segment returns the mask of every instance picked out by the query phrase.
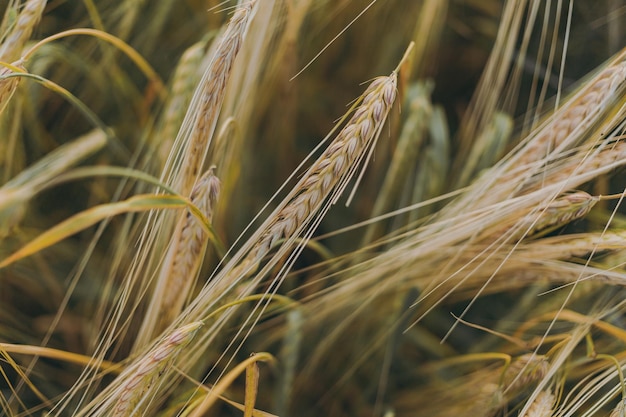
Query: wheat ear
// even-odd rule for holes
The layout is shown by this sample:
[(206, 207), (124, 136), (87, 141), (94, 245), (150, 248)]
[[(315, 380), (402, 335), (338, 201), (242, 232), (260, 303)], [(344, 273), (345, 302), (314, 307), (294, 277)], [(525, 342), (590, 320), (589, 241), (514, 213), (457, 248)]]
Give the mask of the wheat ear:
[[(626, 160), (626, 142), (620, 141), (598, 149), (591, 151), (588, 149), (583, 149), (572, 157), (553, 165), (544, 172), (539, 173), (525, 184), (520, 194), (527, 194), (552, 184), (565, 183), (572, 186), (576, 186), (586, 181), (585, 175), (596, 171), (599, 175), (624, 164)], [(572, 181), (576, 177), (581, 177), (581, 180)]]
[(565, 259), (573, 257), (585, 257), (595, 251), (601, 251), (618, 249), (622, 249), (626, 244), (626, 232), (618, 229), (613, 231), (591, 232), (550, 237), (526, 244), (520, 249), (526, 259)]
[(602, 71), (558, 111), (553, 116), (538, 132), (527, 145), (518, 152), (507, 169), (510, 172), (519, 172), (526, 169), (536, 161), (541, 161), (553, 152), (557, 153), (576, 144), (576, 138), (581, 136), (588, 127), (592, 125), (607, 108), (626, 81), (626, 49), (609, 65)]
[(541, 214), (539, 218), (533, 221), (532, 216), (526, 218), (525, 222), (530, 222), (528, 232), (529, 236), (535, 233), (549, 228), (562, 226), (575, 220), (586, 216), (599, 200), (597, 197), (589, 195), (588, 193), (580, 191), (569, 194), (559, 198), (548, 204), (545, 210), (541, 210)]
[(172, 362), (175, 358), (192, 339), (203, 322), (193, 322), (175, 330), (154, 347), (145, 357), (138, 361), (119, 378), (124, 378), (118, 390), (117, 401), (111, 414), (115, 417), (125, 417), (139, 415), (146, 415), (144, 411), (148, 408), (149, 397), (148, 392), (158, 378)]
[(179, 134), (185, 141), (186, 149), (183, 154), (180, 169), (179, 177), (173, 182), (181, 194), (188, 195), (198, 176), (208, 149), (209, 143), (215, 129), (218, 117), (225, 94), (227, 84), (233, 65), (241, 46), (248, 24), (256, 0), (250, 0), (243, 6), (236, 10), (225, 31), (210, 63), (202, 78), (190, 105), (188, 114), (184, 121)]
[(500, 224), (497, 225), (498, 231), (496, 234), (487, 230), (482, 235), (491, 239), (507, 234), (507, 238), (511, 241), (515, 241), (522, 238), (534, 235), (537, 233), (560, 227), (580, 218), (586, 216), (599, 200), (599, 197), (592, 196), (585, 192), (579, 191), (565, 195), (538, 207), (527, 208), (526, 210), (531, 210), (525, 214), (518, 212), (513, 212), (511, 216), (512, 220), (503, 220), (499, 223), (509, 224), (513, 225), (504, 227)]
[[(278, 240), (283, 238), (287, 240), (280, 248), (279, 252), (264, 265), (264, 270), (273, 266), (293, 247), (295, 238), (304, 235), (304, 239), (308, 239), (325, 212), (339, 197), (363, 161), (382, 131), (388, 114), (396, 98), (397, 74), (398, 68), (391, 75), (375, 78), (354, 106), (354, 112), (346, 115), (347, 122), (322, 154), (303, 175), (291, 191), (248, 241), (200, 292), (179, 318), (191, 321), (205, 318), (215, 310), (215, 304), (231, 295), (233, 291), (242, 290), (236, 296), (245, 296), (247, 291), (253, 291), (255, 280), (263, 278), (263, 274), (257, 274), (251, 282), (246, 279)], [(235, 309), (229, 309), (218, 317), (203, 336), (190, 350), (189, 363), (195, 363)], [(292, 260), (298, 251), (290, 255)]]
[[(395, 151), (371, 213), (372, 218), (379, 216), (390, 210), (393, 204), (401, 193), (402, 188), (411, 171), (409, 167), (413, 164), (418, 157), (418, 152), (426, 136), (432, 112), (430, 97), (433, 87), (432, 83), (425, 83), (412, 86), (408, 91), (409, 99), (409, 114), (405, 122)], [(380, 221), (372, 224), (367, 228), (362, 241), (364, 245), (373, 241), (382, 233), (383, 225)]]
[(514, 393), (526, 387), (533, 382), (539, 381), (548, 373), (549, 363), (545, 356), (533, 354), (526, 354), (518, 357), (512, 362), (506, 370), (503, 376), (503, 384), (507, 393)]
[(555, 401), (555, 397), (549, 390), (545, 390), (540, 392), (530, 406), (530, 407), (526, 413), (524, 413), (523, 417), (550, 417), (552, 414), (552, 409)]
[(272, 216), (272, 220), (265, 228), (259, 239), (239, 266), (236, 272), (250, 273), (256, 270), (260, 261), (279, 240), (291, 237), (318, 212), (327, 196), (334, 195), (336, 199), (342, 192), (361, 159), (380, 132), (397, 94), (397, 75), (394, 71), (390, 76), (378, 77), (369, 86), (363, 95), (362, 102), (345, 126), (316, 162), (309, 168), (286, 201)]
[[(188, 211), (178, 221), (173, 237), (159, 275), (156, 288), (138, 336), (136, 346), (142, 346), (150, 340), (153, 335), (160, 333), (173, 322), (182, 309), (202, 264), (204, 254), (208, 239), (204, 230), (195, 217)], [(214, 210), (220, 191), (220, 181), (214, 174), (215, 167), (211, 167), (198, 181), (192, 191), (190, 198), (192, 202), (205, 216), (208, 221), (212, 221)]]
[(30, 37), (34, 28), (41, 18), (46, 4), (46, 0), (29, 0), (26, 4), (17, 19), (15, 26), (0, 47), (0, 61), (11, 61), (15, 60), (19, 57), (26, 42)]

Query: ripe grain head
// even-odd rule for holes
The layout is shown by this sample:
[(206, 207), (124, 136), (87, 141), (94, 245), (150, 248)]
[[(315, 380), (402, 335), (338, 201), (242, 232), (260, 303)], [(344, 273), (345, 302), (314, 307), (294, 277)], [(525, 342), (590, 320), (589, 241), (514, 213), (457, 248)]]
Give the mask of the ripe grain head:
[[(366, 90), (349, 120), (322, 154), (311, 166), (274, 211), (224, 267), (211, 279), (181, 316), (186, 321), (197, 320), (211, 314), (217, 304), (229, 300), (240, 300), (254, 290), (259, 281), (282, 259), (288, 258), (287, 266), (282, 268), (275, 280), (275, 285), (279, 285), (289, 267), (302, 248), (301, 238), (308, 239), (323, 216), (340, 195), (379, 136), (396, 96), (397, 73), (393, 72), (390, 76), (376, 78)], [(205, 337), (194, 344), (194, 350), (200, 353), (235, 310), (229, 309), (208, 326)], [(279, 243), (278, 249), (263, 266), (262, 270), (255, 274), (263, 258)]]
[[(208, 239), (203, 228), (188, 210), (179, 219), (156, 282), (154, 292), (151, 297), (148, 309), (135, 342), (135, 349), (140, 349), (151, 341), (153, 336), (161, 333), (171, 324), (181, 311), (196, 279), (203, 261)], [(210, 223), (213, 218), (214, 208), (219, 197), (220, 181), (214, 174), (213, 166), (198, 180), (191, 193), (191, 201), (199, 209)]]
[(169, 183), (176, 187), (181, 194), (188, 195), (198, 176), (213, 135), (224, 98), (228, 81), (236, 58), (241, 47), (256, 0), (251, 0), (246, 3), (236, 10), (218, 44), (210, 63), (205, 72), (197, 88), (177, 137), (175, 145), (165, 170), (165, 174)]
[(322, 207), (325, 201), (330, 198), (330, 203), (334, 203), (346, 186), (349, 180), (356, 171), (358, 164), (365, 156), (379, 135), (396, 96), (397, 75), (394, 71), (390, 76), (376, 78), (364, 92), (362, 101), (350, 119), (337, 136), (324, 152), (306, 172), (290, 194), (273, 214), (254, 245), (240, 266), (250, 273), (254, 270), (263, 257), (282, 239), (289, 239), (299, 234), (303, 227), (307, 225)]
[(548, 417), (552, 416), (552, 412), (555, 401), (555, 396), (548, 390), (542, 390), (537, 396), (530, 406), (529, 410), (522, 417)]
[(626, 81), (626, 51), (622, 51), (606, 68), (601, 71), (577, 93), (570, 99), (534, 134), (530, 136), (528, 141), (515, 155), (507, 166), (506, 171), (519, 173), (523, 170), (535, 169), (548, 161), (551, 154), (556, 155), (566, 149), (570, 149), (580, 143), (581, 139), (589, 127), (596, 123), (623, 89)]
[(29, 40), (33, 30), (40, 20), (47, 2), (46, 0), (28, 0), (19, 15), (16, 23), (9, 35), (4, 40), (0, 46), (0, 61), (9, 62), (19, 58), (22, 52), (25, 43)]
[(149, 390), (159, 384), (158, 380), (164, 371), (181, 352), (184, 348), (193, 338), (198, 330), (202, 326), (203, 322), (193, 322), (174, 330), (157, 344), (147, 354), (136, 361), (120, 375), (118, 387), (112, 397), (116, 399), (112, 414), (116, 417), (124, 417), (144, 414), (148, 408), (151, 397)]

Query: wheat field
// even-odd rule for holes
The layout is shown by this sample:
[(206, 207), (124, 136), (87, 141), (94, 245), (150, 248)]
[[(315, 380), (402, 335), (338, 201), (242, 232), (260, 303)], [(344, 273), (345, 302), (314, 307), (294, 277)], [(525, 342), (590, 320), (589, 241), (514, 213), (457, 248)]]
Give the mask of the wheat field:
[(185, 0), (56, 0), (0, 0), (0, 416), (236, 416), (253, 417), (362, 416), (486, 416), (624, 416), (626, 400), (626, 216), (622, 201), (626, 194), (626, 2), (622, 0)]

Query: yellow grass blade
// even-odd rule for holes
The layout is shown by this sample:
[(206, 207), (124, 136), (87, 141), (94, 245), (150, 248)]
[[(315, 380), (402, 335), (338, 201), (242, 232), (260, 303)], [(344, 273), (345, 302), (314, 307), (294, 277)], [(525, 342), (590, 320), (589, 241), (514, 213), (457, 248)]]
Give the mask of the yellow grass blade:
[(22, 345), (7, 343), (0, 343), (0, 352), (7, 353), (14, 353), (18, 354), (36, 356), (60, 360), (68, 363), (72, 363), (84, 366), (96, 366), (101, 369), (115, 371), (121, 369), (120, 365), (106, 360), (96, 361), (90, 356), (75, 353), (47, 347), (27, 345)]
[(252, 362), (247, 366), (246, 371), (246, 375), (244, 411), (244, 417), (253, 417), (253, 413), (255, 406), (256, 399), (258, 392), (259, 372), (259, 368), (257, 362)]
[(258, 362), (271, 362), (275, 359), (269, 353), (261, 352), (262, 353), (257, 353), (240, 363), (232, 370), (220, 379), (219, 383), (212, 388), (203, 400), (194, 410), (190, 415), (192, 417), (201, 417), (206, 413), (219, 398), (220, 395), (232, 384), (236, 377), (246, 370), (250, 364)]
[[(52, 245), (109, 217), (125, 213), (188, 207), (196, 217), (202, 219), (202, 215), (186, 198), (166, 195), (139, 195), (120, 202), (100, 205), (79, 213), (71, 217), (46, 231), (22, 248), (0, 262), (1, 269), (17, 261), (40, 251)], [(208, 226), (208, 222), (201, 222), (209, 235), (213, 236), (212, 230)]]
[(159, 94), (164, 98), (164, 91), (163, 84), (160, 78), (156, 72), (145, 59), (138, 52), (125, 42), (117, 37), (105, 32), (95, 29), (82, 28), (78, 29), (73, 29), (55, 34), (44, 39), (31, 47), (23, 56), (22, 60), (28, 60), (41, 46), (58, 39), (71, 36), (82, 35), (92, 36), (112, 44), (129, 57), (152, 83)]

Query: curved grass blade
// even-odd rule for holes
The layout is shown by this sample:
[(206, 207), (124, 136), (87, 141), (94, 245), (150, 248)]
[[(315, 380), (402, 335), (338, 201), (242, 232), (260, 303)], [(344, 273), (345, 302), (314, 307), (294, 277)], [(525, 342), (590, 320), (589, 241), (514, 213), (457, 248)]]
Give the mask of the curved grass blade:
[(120, 202), (100, 205), (81, 212), (71, 217), (48, 230), (14, 253), (0, 262), (0, 269), (40, 251), (109, 217), (124, 213), (164, 209), (189, 208), (193, 215), (200, 220), (204, 230), (209, 236), (213, 244), (220, 246), (214, 232), (200, 211), (187, 199), (183, 197), (170, 195), (139, 195)]

